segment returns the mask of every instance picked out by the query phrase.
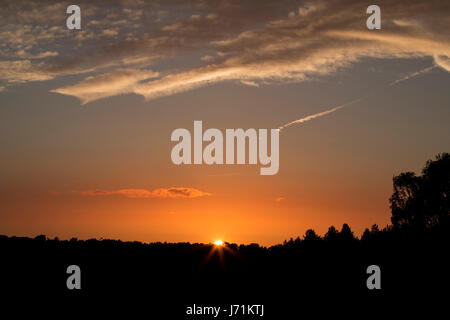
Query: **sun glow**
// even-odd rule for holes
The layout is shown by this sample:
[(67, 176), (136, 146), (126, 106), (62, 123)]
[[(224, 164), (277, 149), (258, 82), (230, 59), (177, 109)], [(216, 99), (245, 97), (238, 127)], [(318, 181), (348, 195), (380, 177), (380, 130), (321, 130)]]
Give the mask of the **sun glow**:
[(215, 242), (214, 240), (214, 245), (219, 246), (223, 246), (223, 244), (224, 244), (222, 240), (216, 240)]

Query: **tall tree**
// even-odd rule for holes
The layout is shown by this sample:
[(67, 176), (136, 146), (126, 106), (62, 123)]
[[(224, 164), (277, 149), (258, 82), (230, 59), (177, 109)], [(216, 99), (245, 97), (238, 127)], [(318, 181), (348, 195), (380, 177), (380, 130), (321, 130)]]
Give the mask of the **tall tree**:
[(391, 221), (395, 227), (406, 227), (424, 228), (436, 226), (448, 226), (450, 221), (450, 154), (446, 153), (442, 153), (437, 155), (435, 160), (429, 160), (422, 171), (422, 175), (418, 176), (413, 172), (406, 172), (394, 177), (393, 182), (394, 191), (390, 199), (390, 205), (392, 213)]

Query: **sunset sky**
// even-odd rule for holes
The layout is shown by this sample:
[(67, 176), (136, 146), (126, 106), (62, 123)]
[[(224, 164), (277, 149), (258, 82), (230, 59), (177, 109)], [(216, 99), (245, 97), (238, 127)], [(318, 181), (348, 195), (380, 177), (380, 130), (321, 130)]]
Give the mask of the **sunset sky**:
[[(0, 234), (23, 236), (45, 235), (62, 238), (111, 238), (124, 240), (212, 242), (219, 239), (230, 242), (270, 245), (301, 235), (310, 227), (322, 234), (332, 225), (348, 223), (357, 235), (373, 224), (384, 226), (390, 222), (389, 198), (392, 192), (392, 176), (404, 171), (418, 171), (439, 152), (450, 152), (450, 1), (376, 1), (381, 9), (381, 30), (368, 30), (366, 9), (372, 2), (356, 1), (230, 0), (80, 1), (82, 30), (68, 30), (66, 26), (66, 8), (72, 1), (1, 1), (0, 14)], [(280, 169), (277, 175), (261, 176), (258, 165), (173, 165), (170, 156), (174, 143), (169, 140), (173, 130), (183, 127), (193, 132), (193, 120), (202, 120), (204, 128), (265, 128), (278, 128), (295, 120), (318, 114), (350, 102), (354, 103), (329, 113), (284, 128), (280, 133)]]

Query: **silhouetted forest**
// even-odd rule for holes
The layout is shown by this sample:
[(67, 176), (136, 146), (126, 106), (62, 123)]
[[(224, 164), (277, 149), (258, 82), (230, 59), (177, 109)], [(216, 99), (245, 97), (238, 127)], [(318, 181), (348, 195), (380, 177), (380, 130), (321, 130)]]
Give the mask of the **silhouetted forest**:
[[(322, 237), (310, 228), (304, 235), (270, 247), (262, 247), (257, 244), (241, 245), (226, 243), (221, 247), (212, 244), (184, 243), (158, 243), (123, 242), (119, 240), (79, 240), (75, 238), (68, 240), (50, 239), (43, 235), (31, 238), (0, 236), (2, 290), (12, 296), (41, 295), (86, 299), (98, 297), (136, 297), (147, 299), (148, 304), (178, 318), (183, 318), (185, 305), (205, 303), (268, 304), (267, 317), (294, 314), (300, 300), (303, 307), (307, 307), (307, 301), (350, 297), (371, 302), (395, 297), (437, 295), (448, 290), (450, 265), (448, 261), (450, 230), (450, 154), (444, 153), (426, 163), (421, 175), (406, 172), (393, 177), (393, 194), (389, 200), (392, 212), (392, 224), (381, 228), (376, 224), (365, 230), (360, 238), (356, 238), (349, 225), (344, 224), (338, 229), (332, 225)], [(68, 290), (66, 286), (66, 267), (73, 264), (81, 266), (81, 290)], [(381, 270), (381, 290), (369, 290), (366, 285), (368, 275), (366, 270), (369, 265), (378, 265)], [(169, 309), (161, 310), (169, 304)]]

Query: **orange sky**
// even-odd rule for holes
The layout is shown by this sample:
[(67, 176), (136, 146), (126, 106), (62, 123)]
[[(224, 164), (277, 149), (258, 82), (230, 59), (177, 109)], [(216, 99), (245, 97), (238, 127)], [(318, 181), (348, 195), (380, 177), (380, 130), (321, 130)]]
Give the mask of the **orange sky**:
[[(342, 1), (263, 0), (255, 1), (113, 1), (107, 9), (91, 1), (81, 0), (82, 30), (67, 30), (65, 23), (65, 3), (30, 0), (0, 7), (0, 234), (27, 236), (42, 234), (63, 239), (100, 237), (126, 240), (211, 242), (220, 238), (229, 242), (271, 245), (302, 234), (311, 227), (322, 235), (331, 224), (339, 228), (347, 222), (358, 236), (373, 223), (383, 227), (390, 222), (389, 200), (392, 190), (392, 176), (405, 171), (419, 171), (427, 161), (450, 147), (450, 90), (450, 45), (447, 3), (434, 0), (410, 3), (398, 0), (381, 5), (382, 30), (367, 30), (366, 25), (366, 4), (356, 0)], [(280, 133), (279, 173), (272, 176), (261, 176), (257, 165), (174, 165), (171, 160), (171, 133), (178, 128), (186, 128), (192, 133), (194, 120), (202, 120), (204, 129), (273, 129), (306, 117), (310, 120), (286, 126)]]

